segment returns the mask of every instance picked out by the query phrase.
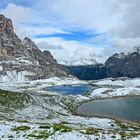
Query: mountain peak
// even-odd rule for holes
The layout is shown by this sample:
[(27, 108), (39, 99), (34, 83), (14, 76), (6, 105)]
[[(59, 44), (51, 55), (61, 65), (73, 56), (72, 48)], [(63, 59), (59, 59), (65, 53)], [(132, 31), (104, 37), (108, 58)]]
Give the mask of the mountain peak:
[[(33, 74), (36, 80), (37, 79), (43, 76), (43, 78), (48, 77), (54, 75), (54, 76), (67, 75), (66, 71), (62, 70), (60, 66), (58, 65), (56, 61), (53, 57), (49, 51), (42, 52), (35, 43), (35, 42), (30, 39), (29, 37), (25, 37), (25, 38), (22, 42), (21, 38), (20, 40), (14, 31), (14, 29), (13, 24), (11, 19), (7, 18), (3, 15), (0, 15), (0, 67), (2, 67), (4, 71), (2, 72), (5, 73), (7, 72), (5, 71), (14, 71), (16, 70), (17, 72), (22, 71), (27, 71), (33, 73)], [(32, 78), (34, 77), (32, 76), (31, 76)]]
[(11, 33), (9, 32), (14, 32), (14, 29), (12, 21), (10, 18), (6, 18), (4, 15), (0, 15), (0, 33), (8, 32)]
[(28, 42), (29, 42), (33, 41), (28, 37), (25, 37), (24, 40)]

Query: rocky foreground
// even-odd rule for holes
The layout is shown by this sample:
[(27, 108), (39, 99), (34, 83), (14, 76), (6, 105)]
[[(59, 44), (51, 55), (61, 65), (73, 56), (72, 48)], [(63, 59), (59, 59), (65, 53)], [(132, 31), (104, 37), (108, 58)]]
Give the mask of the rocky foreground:
[[(47, 79), (42, 80), (26, 81), (22, 82), (17, 80), (12, 82), (1, 82), (0, 85), (1, 89), (9, 90), (11, 92), (0, 90), (0, 109), (0, 137), (2, 140), (9, 139), (25, 140), (34, 139), (63, 140), (71, 140), (75, 139), (82, 140), (94, 140), (98, 139), (103, 140), (115, 140), (130, 139), (138, 140), (140, 137), (140, 127), (128, 124), (110, 119), (91, 117), (92, 118), (78, 116), (74, 113), (74, 109), (82, 102), (98, 99), (106, 98), (110, 98), (120, 96), (139, 95), (140, 91), (140, 78), (134, 79), (123, 78), (113, 79), (107, 79), (96, 81), (82, 81), (72, 78), (62, 78), (54, 77)], [(45, 88), (57, 85), (75, 85), (79, 84), (89, 84), (93, 86), (93, 90), (83, 95), (65, 95), (55, 92), (43, 90)]]

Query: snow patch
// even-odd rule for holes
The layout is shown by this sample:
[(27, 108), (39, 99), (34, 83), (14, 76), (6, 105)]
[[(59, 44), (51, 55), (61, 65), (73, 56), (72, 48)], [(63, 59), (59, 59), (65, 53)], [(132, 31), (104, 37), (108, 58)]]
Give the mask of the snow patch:
[(19, 71), (19, 72), (15, 70), (11, 71), (6, 71), (6, 74), (4, 75), (0, 75), (0, 81), (3, 82), (24, 82), (28, 80), (29, 79), (25, 76), (34, 75), (34, 73), (26, 71)]

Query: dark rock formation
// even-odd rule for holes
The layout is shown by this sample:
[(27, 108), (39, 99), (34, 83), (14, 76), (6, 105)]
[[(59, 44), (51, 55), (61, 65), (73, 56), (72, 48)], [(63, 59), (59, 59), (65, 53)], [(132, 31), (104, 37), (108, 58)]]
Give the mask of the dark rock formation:
[(124, 53), (118, 54), (114, 54), (113, 56), (109, 57), (105, 64), (105, 65), (107, 69), (107, 75), (111, 77), (128, 77), (132, 78), (136, 77), (140, 77), (140, 53), (138, 52), (132, 52), (134, 53), (130, 53), (126, 55)]
[(107, 77), (106, 72), (106, 67), (105, 69), (104, 65), (100, 64), (98, 64), (94, 65), (80, 66), (68, 66), (68, 68), (71, 74), (82, 80), (95, 80), (102, 79)]

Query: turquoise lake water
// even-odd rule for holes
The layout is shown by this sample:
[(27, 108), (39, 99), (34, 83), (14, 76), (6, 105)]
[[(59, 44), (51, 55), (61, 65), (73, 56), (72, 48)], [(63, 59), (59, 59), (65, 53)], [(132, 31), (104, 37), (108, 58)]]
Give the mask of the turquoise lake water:
[(65, 85), (61, 86), (57, 86), (46, 88), (45, 89), (45, 90), (58, 92), (59, 93), (67, 95), (82, 95), (87, 93), (92, 90), (92, 86), (84, 84), (82, 85), (67, 85), (63, 86)]
[(123, 98), (114, 98), (110, 99), (96, 100), (85, 103), (84, 103), (77, 108), (77, 114), (90, 117), (94, 116), (103, 117), (107, 117), (117, 119), (124, 120), (136, 123), (140, 123), (140, 97), (125, 97)]

